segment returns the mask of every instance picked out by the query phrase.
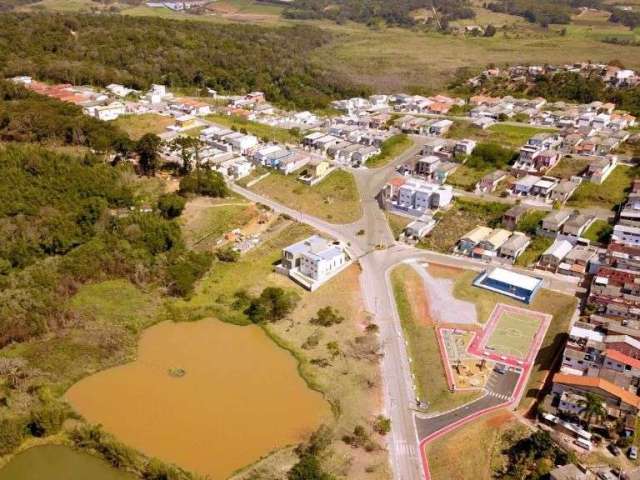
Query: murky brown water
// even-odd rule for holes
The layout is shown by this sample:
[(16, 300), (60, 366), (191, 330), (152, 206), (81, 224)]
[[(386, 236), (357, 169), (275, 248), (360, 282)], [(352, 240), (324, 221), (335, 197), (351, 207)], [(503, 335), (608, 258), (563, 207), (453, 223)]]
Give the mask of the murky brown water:
[[(297, 373), (295, 360), (289, 353), (279, 348), (257, 327), (239, 327), (212, 320), (190, 323), (165, 322), (148, 329), (141, 337), (137, 362), (104, 371), (80, 381), (67, 392), (67, 399), (89, 422), (101, 424), (125, 443), (153, 456), (215, 479), (225, 478), (235, 470), (252, 462), (276, 448), (300, 441), (330, 415), (328, 405), (318, 393), (309, 389)], [(179, 378), (169, 375), (169, 369), (185, 369), (185, 375)]]

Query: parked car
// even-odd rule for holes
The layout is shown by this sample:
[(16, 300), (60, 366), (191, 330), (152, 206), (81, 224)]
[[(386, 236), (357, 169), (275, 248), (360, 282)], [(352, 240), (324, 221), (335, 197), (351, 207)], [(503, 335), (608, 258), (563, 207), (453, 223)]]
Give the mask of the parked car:
[(616, 456), (620, 455), (621, 451), (619, 447), (612, 443), (610, 443), (607, 448), (614, 456)]
[(507, 366), (501, 363), (497, 363), (494, 368), (494, 371), (500, 374), (505, 374), (507, 371)]
[(627, 454), (630, 459), (632, 460), (636, 460), (638, 458), (638, 454), (637, 447), (633, 446), (629, 447)]

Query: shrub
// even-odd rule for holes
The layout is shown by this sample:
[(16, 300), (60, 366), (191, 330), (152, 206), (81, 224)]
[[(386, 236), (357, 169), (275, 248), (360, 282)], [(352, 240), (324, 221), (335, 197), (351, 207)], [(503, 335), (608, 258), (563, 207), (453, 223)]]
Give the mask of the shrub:
[(170, 193), (160, 196), (158, 202), (158, 209), (163, 217), (167, 219), (172, 219), (176, 218), (180, 216), (186, 204), (186, 200), (181, 196), (174, 193)]
[(322, 308), (317, 311), (317, 316), (311, 319), (310, 323), (321, 326), (328, 327), (333, 325), (342, 323), (344, 319), (332, 306), (328, 306)]

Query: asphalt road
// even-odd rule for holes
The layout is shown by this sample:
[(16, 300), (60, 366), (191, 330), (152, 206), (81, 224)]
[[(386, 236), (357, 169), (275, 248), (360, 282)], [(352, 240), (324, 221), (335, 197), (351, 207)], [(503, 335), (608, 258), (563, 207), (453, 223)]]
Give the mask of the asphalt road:
[(470, 403), (440, 415), (429, 417), (424, 417), (416, 414), (416, 421), (419, 438), (423, 439), (444, 428), (456, 422), (476, 413), (491, 408), (496, 407), (507, 402), (513, 393), (520, 374), (512, 371), (509, 371), (504, 374), (492, 372), (487, 385), (487, 391), (485, 395)]
[[(519, 376), (512, 372), (491, 379), (488, 384), (488, 393), (477, 401), (456, 410), (432, 418), (414, 417), (416, 396), (407, 352), (389, 278), (390, 271), (399, 263), (418, 260), (480, 271), (487, 266), (482, 261), (423, 250), (395, 242), (384, 213), (381, 209), (376, 198), (382, 187), (393, 174), (397, 165), (404, 163), (416, 155), (421, 147), (421, 137), (413, 136), (414, 146), (385, 166), (377, 169), (352, 169), (362, 200), (363, 217), (352, 224), (332, 224), (286, 206), (234, 184), (232, 190), (252, 201), (266, 205), (276, 212), (284, 214), (348, 245), (351, 256), (359, 261), (362, 269), (360, 280), (363, 298), (367, 310), (372, 313), (380, 329), (380, 338), (384, 354), (381, 365), (384, 387), (384, 402), (386, 414), (391, 420), (392, 429), (387, 439), (390, 461), (395, 480), (418, 480), (424, 478), (418, 442), (427, 435), (468, 415), (505, 402), (505, 396), (510, 396)], [(576, 285), (550, 273), (542, 273), (548, 288), (574, 293)], [(358, 235), (359, 230), (364, 230), (364, 234)]]

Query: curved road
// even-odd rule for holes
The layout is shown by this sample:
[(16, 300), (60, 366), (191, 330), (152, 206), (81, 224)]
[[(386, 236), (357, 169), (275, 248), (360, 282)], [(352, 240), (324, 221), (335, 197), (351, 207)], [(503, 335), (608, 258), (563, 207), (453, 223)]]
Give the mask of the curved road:
[[(276, 212), (286, 215), (348, 245), (352, 258), (359, 260), (362, 270), (360, 278), (361, 289), (366, 308), (373, 314), (380, 331), (380, 338), (384, 354), (381, 367), (383, 377), (385, 410), (391, 421), (392, 428), (387, 441), (394, 480), (419, 480), (425, 477), (419, 450), (420, 440), (440, 429), (488, 406), (499, 405), (510, 388), (512, 376), (507, 376), (499, 381), (498, 396), (489, 394), (468, 405), (436, 417), (414, 416), (414, 410), (416, 397), (406, 348), (389, 278), (390, 271), (399, 263), (419, 260), (478, 270), (486, 268), (486, 263), (464, 257), (457, 257), (424, 250), (396, 242), (383, 212), (376, 198), (383, 186), (393, 174), (397, 165), (407, 162), (419, 152), (424, 137), (412, 136), (414, 145), (387, 165), (377, 169), (350, 169), (355, 178), (361, 198), (363, 214), (359, 221), (349, 224), (333, 224), (296, 210), (234, 184), (230, 189), (252, 201), (266, 205)], [(573, 292), (576, 286), (553, 275), (544, 275), (550, 288)], [(356, 235), (359, 230), (364, 230), (364, 235)]]

